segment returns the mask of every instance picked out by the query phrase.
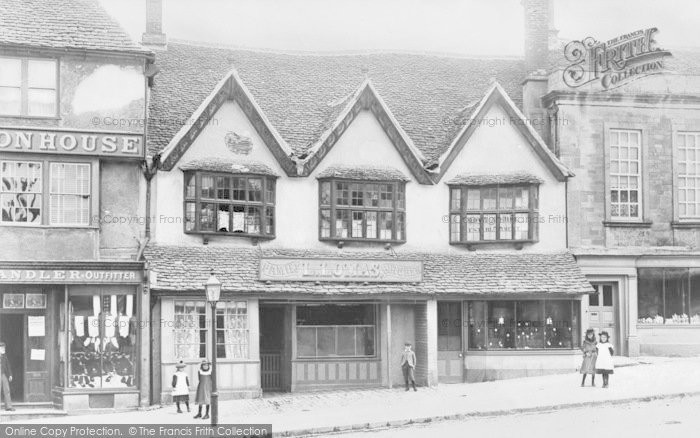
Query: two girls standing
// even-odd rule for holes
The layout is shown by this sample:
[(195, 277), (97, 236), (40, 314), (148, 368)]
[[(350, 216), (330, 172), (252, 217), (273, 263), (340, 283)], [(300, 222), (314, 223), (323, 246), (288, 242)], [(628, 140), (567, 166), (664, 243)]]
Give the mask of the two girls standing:
[(609, 381), (609, 375), (614, 373), (614, 367), (612, 357), (615, 351), (609, 341), (609, 334), (605, 331), (601, 332), (599, 338), (599, 342), (596, 342), (595, 334), (593, 329), (588, 329), (582, 344), (581, 349), (583, 353), (583, 361), (579, 372), (583, 375), (581, 383), (582, 388), (585, 384), (586, 376), (591, 373), (591, 385), (595, 387), (595, 374), (601, 374), (603, 377), (603, 388), (607, 388)]
[[(198, 405), (198, 413), (194, 418), (209, 419), (209, 413), (212, 386), (211, 369), (211, 364), (206, 358), (202, 362), (198, 371), (198, 383), (195, 401)], [(187, 366), (181, 361), (176, 366), (176, 372), (173, 376), (172, 382), (173, 392), (173, 400), (176, 404), (178, 413), (182, 413), (180, 403), (184, 403), (188, 412), (190, 412), (189, 399), (189, 379), (187, 374), (184, 370)], [(202, 406), (206, 406), (206, 412), (202, 417)]]

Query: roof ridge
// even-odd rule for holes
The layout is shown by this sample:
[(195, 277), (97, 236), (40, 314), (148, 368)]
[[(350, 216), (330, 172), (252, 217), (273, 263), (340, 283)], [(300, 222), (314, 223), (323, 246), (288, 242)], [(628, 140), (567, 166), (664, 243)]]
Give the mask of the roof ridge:
[(168, 43), (182, 44), (190, 46), (232, 50), (237, 51), (294, 56), (314, 56), (323, 57), (346, 56), (400, 55), (443, 58), (483, 60), (524, 60), (524, 56), (502, 55), (488, 55), (462, 54), (450, 52), (439, 52), (386, 49), (360, 50), (332, 51), (315, 51), (293, 50), (276, 49), (270, 48), (237, 46), (232, 44), (184, 39), (174, 38), (170, 38)]

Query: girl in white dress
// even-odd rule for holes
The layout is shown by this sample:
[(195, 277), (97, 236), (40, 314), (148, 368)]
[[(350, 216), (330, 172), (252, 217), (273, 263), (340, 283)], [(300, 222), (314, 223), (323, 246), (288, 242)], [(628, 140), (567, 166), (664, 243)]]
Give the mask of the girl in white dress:
[(614, 366), (612, 357), (614, 354), (614, 350), (609, 341), (609, 333), (603, 330), (599, 335), (599, 341), (596, 346), (597, 350), (597, 356), (595, 365), (597, 374), (602, 374), (603, 380), (603, 388), (607, 388), (609, 381), (609, 375), (614, 373)]

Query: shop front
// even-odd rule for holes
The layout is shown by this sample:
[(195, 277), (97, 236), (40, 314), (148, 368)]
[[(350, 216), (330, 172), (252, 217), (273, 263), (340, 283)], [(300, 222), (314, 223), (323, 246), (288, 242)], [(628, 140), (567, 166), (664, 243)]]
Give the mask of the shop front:
[(152, 317), (161, 331), (152, 337), (160, 340), (154, 348), (153, 381), (159, 384), (154, 402), (165, 403), (171, 399), (169, 380), (181, 359), (194, 380), (200, 360), (211, 356), (211, 310), (205, 300), (204, 287), (212, 267), (222, 285), (222, 297), (217, 306), (215, 321), (219, 390), (223, 398), (254, 397), (266, 392), (318, 391), (328, 389), (403, 386), (400, 358), (405, 343), (411, 343), (416, 354), (416, 384), (432, 386), (439, 383), (472, 382), (574, 371), (580, 362), (579, 342), (586, 324), (584, 298), (594, 291), (569, 253), (552, 253), (476, 252), (461, 254), (405, 253), (400, 256), (356, 251), (343, 254), (299, 250), (211, 247), (148, 246), (145, 253), (150, 265), (150, 288), (155, 300)]
[(592, 295), (588, 298), (589, 319), (591, 326), (609, 331), (612, 342), (618, 346), (621, 354), (635, 357), (640, 355), (661, 356), (687, 356), (700, 354), (700, 254), (681, 249), (660, 251), (633, 249), (619, 249), (606, 251), (578, 250), (577, 258), (583, 271), (600, 293)]
[(438, 366), (440, 382), (477, 382), (567, 372), (575, 369), (578, 364), (581, 333), (581, 294), (570, 296), (562, 295), (515, 294), (509, 296), (469, 297), (465, 299), (438, 301)]
[(30, 263), (3, 263), (0, 267), (0, 292), (2, 301), (0, 331), (0, 339), (6, 343), (7, 355), (14, 377), (11, 387), (13, 399), (21, 403), (52, 403), (57, 407), (71, 412), (130, 409), (140, 406), (143, 389), (139, 386), (141, 350), (142, 329), (138, 315), (143, 305), (143, 264), (131, 262), (96, 262), (92, 263), (62, 262), (34, 262)]

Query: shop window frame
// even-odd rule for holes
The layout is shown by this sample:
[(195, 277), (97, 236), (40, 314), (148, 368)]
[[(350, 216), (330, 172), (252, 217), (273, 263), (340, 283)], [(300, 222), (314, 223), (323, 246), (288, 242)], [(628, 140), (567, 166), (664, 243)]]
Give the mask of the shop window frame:
[[(513, 353), (517, 354), (527, 352), (564, 352), (579, 351), (581, 340), (581, 301), (577, 299), (557, 298), (540, 298), (530, 299), (506, 298), (495, 300), (491, 299), (475, 300), (467, 300), (466, 321), (467, 339), (465, 345), (467, 351), (471, 353), (482, 352), (491, 354), (494, 353)], [(542, 347), (532, 348), (521, 348), (517, 347), (511, 348), (477, 348), (471, 347), (471, 305), (478, 302), (485, 303), (486, 326), (480, 328), (485, 330), (484, 339), (484, 345), (487, 346), (489, 341), (489, 332), (490, 326), (489, 321), (490, 307), (492, 303), (503, 302), (513, 302), (513, 319), (516, 324), (512, 329), (515, 330), (522, 326), (518, 326), (518, 308), (520, 303), (537, 303), (543, 317), (540, 326), (543, 330), (542, 343)], [(546, 306), (548, 302), (564, 302), (569, 304), (571, 318), (569, 327), (571, 331), (571, 347), (546, 347), (547, 336), (545, 331), (547, 324)], [(516, 343), (517, 339), (512, 341)]]
[[(374, 324), (359, 324), (353, 325), (343, 324), (321, 325), (316, 324), (312, 325), (298, 324), (297, 313), (297, 307), (306, 305), (317, 304), (320, 303), (299, 303), (295, 306), (294, 319), (294, 340), (293, 344), (295, 360), (305, 361), (332, 360), (373, 360), (378, 358), (379, 356), (379, 307), (376, 303), (326, 303), (332, 305), (352, 304), (372, 306)], [(332, 355), (318, 356), (318, 328), (334, 328), (335, 351), (338, 352), (338, 332), (339, 328), (346, 328), (350, 327), (355, 328), (354, 336), (355, 342), (355, 350), (357, 343), (357, 328), (363, 328), (372, 327), (373, 337), (373, 355)], [(316, 355), (312, 356), (301, 355), (299, 351), (298, 328), (311, 328), (315, 329), (315, 347)]]
[[(648, 267), (644, 268), (638, 268), (637, 273), (637, 327), (700, 327), (700, 311), (695, 315), (692, 314), (694, 292), (696, 287), (698, 295), (700, 292), (700, 268), (692, 267), (661, 267), (657, 268)], [(674, 322), (672, 314), (670, 318), (666, 318), (668, 305), (667, 295), (667, 276), (672, 280), (671, 272), (678, 273), (682, 273), (681, 277), (686, 284), (687, 296), (686, 301), (682, 303), (688, 310), (687, 321), (683, 322), (682, 313), (679, 317), (678, 322)], [(642, 299), (642, 278), (653, 278), (653, 276), (647, 276), (643, 275), (644, 271), (655, 271), (661, 274), (661, 292), (660, 296), (661, 304), (661, 312), (654, 318), (640, 316), (644, 313), (640, 307), (645, 304)], [(694, 278), (699, 283), (695, 286)], [(700, 300), (700, 296), (695, 299)], [(661, 321), (657, 318), (664, 319)]]

